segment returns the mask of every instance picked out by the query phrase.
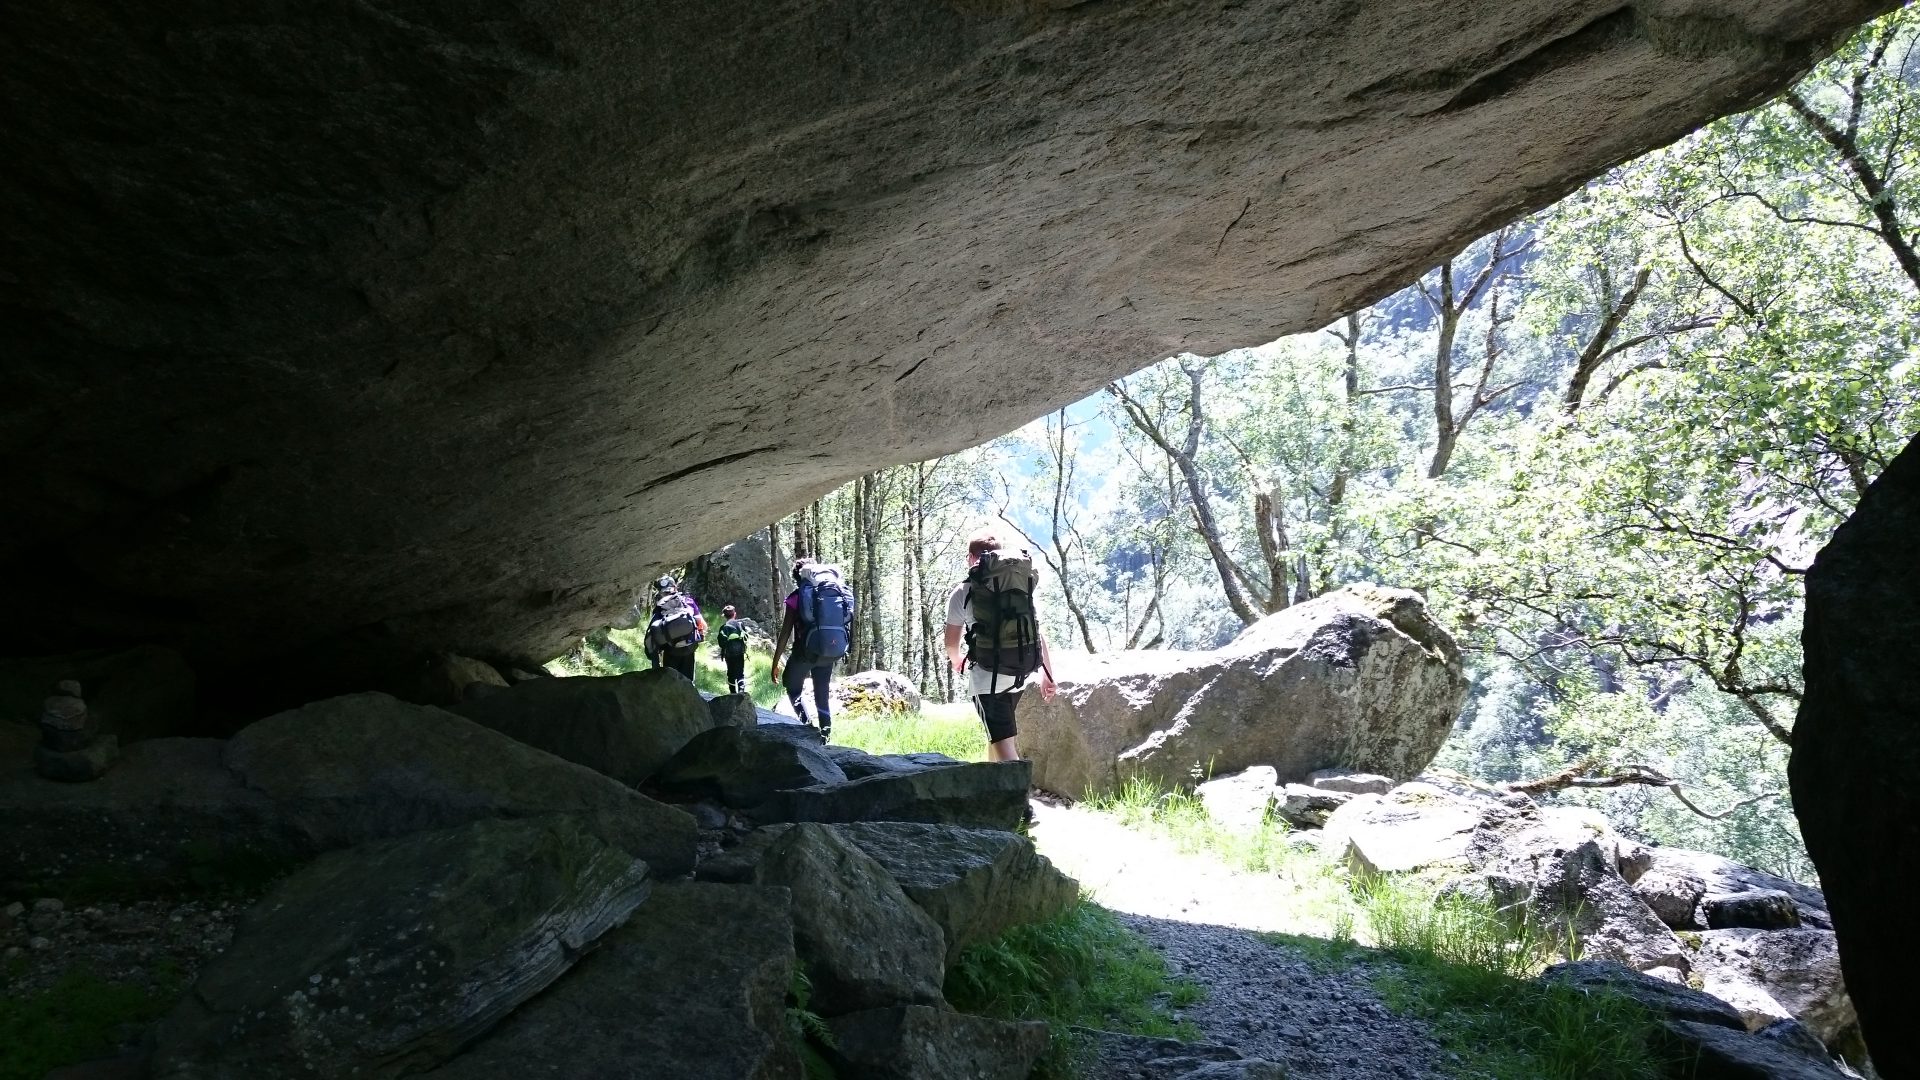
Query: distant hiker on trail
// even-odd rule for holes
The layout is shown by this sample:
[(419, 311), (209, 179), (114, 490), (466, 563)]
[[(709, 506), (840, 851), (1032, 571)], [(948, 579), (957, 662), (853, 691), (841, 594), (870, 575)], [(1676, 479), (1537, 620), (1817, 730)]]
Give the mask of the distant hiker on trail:
[[(770, 677), (781, 681), (801, 723), (809, 722), (802, 697), (805, 680), (811, 675), (815, 707), (822, 738), (831, 737), (830, 681), (833, 663), (848, 653), (855, 600), (852, 592), (835, 568), (804, 558), (794, 561), (793, 572), (797, 587), (785, 598), (782, 624), (773, 649)], [(782, 681), (781, 658), (790, 639), (795, 649)]]
[(1033, 601), (1039, 577), (1029, 553), (1021, 549), (1003, 549), (997, 535), (985, 531), (970, 540), (967, 551), (968, 575), (949, 596), (944, 641), (953, 670), (967, 674), (969, 692), (988, 735), (990, 761), (1018, 760), (1016, 714), (1018, 699), (1029, 677), (1039, 671), (1042, 698), (1050, 701), (1056, 691), (1048, 647), (1039, 629)]
[(717, 649), (726, 664), (728, 694), (747, 693), (745, 666), (747, 651), (747, 633), (745, 621), (739, 619), (735, 605), (725, 605), (722, 611), (725, 621), (717, 634)]
[(704, 639), (707, 627), (698, 605), (692, 597), (681, 591), (671, 576), (662, 576), (657, 583), (658, 594), (654, 604), (645, 639), (645, 650), (654, 668), (666, 666), (681, 673), (691, 681), (695, 678), (695, 652), (697, 644)]

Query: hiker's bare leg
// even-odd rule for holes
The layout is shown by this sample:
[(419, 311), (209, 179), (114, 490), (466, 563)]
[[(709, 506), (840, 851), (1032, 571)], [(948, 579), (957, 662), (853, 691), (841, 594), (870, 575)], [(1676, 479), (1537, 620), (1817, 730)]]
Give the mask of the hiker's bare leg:
[(1011, 737), (988, 744), (988, 757), (989, 761), (1008, 761), (1019, 760), (1015, 737)]

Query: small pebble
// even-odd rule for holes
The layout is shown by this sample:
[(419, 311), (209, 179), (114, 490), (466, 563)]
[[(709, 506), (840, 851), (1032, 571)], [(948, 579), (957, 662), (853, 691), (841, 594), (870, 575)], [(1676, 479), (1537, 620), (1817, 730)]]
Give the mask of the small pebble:
[(41, 898), (34, 901), (33, 910), (37, 913), (58, 913), (64, 909), (64, 904), (60, 900), (53, 898)]
[(36, 936), (28, 939), (28, 948), (37, 951), (42, 951), (52, 948), (52, 943), (47, 937)]

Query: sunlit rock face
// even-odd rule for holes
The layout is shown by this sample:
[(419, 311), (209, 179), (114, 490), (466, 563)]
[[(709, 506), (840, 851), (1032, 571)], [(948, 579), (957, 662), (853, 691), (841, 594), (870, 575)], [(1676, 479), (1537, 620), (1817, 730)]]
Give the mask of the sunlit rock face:
[(860, 0), (433, 0), (285, 5), (189, 0), (169, 5), (11, 4), (0, 15), (0, 301), (6, 317), (0, 388), (0, 654), (119, 640), (172, 640), (240, 675), (292, 655), (351, 683), (370, 657), (418, 646), (525, 664), (629, 606), (630, 588), (660, 567), (715, 548), (863, 470), (971, 445), (1174, 351), (1213, 352), (1311, 328), (1387, 292), (1491, 226), (1555, 198), (1598, 170), (1774, 92), (1885, 0), (1319, 0), (931, 0), (909, 4)]
[(1920, 772), (1920, 703), (1913, 684), (1920, 667), (1920, 584), (1915, 575), (1915, 541), (1920, 538), (1920, 439), (1916, 439), (1883, 472), (1816, 560), (1808, 576), (1804, 632), (1805, 696), (1796, 721), (1789, 773), (1794, 809), (1829, 903), (1844, 975), (1877, 1069), (1886, 1077), (1920, 1075), (1920, 1049), (1909, 1036), (1912, 959), (1920, 954), (1920, 930), (1906, 901), (1914, 868), (1920, 865), (1920, 798), (1914, 783)]

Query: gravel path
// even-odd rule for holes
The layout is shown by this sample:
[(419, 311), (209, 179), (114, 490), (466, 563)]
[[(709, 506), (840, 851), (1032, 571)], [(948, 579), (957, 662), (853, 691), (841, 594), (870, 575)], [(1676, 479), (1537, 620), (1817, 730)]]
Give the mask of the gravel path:
[(1178, 1014), (1199, 1028), (1204, 1038), (1286, 1066), (1291, 1080), (1442, 1079), (1445, 1054), (1421, 1023), (1390, 1013), (1360, 974), (1319, 972), (1296, 950), (1260, 939), (1257, 930), (1325, 936), (1326, 927), (1304, 908), (1301, 889), (1278, 876), (1234, 871), (1215, 860), (1181, 852), (1166, 840), (1127, 829), (1109, 817), (1080, 809), (1035, 803), (1034, 837), (1039, 849), (1167, 958), (1171, 970), (1206, 986), (1206, 998)]

